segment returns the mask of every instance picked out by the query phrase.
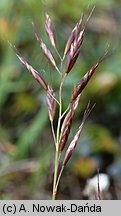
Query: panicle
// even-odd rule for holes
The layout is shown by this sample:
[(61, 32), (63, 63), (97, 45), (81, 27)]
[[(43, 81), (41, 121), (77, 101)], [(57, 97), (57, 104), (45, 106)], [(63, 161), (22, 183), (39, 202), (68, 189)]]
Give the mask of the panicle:
[(47, 97), (48, 110), (50, 121), (53, 122), (55, 116), (56, 106), (56, 102), (54, 98), (55, 96), (55, 94), (51, 86), (49, 85), (48, 84)]
[(46, 12), (45, 17), (45, 28), (50, 41), (53, 47), (56, 49), (56, 41), (55, 37), (54, 28), (52, 24), (51, 20), (48, 14)]

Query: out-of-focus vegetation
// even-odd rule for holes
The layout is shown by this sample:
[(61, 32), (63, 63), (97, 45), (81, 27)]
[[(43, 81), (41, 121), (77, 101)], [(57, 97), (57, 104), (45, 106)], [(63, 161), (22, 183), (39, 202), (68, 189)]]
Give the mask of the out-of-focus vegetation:
[[(34, 37), (32, 30), (31, 22), (34, 21), (42, 37), (48, 46), (53, 50), (48, 41), (44, 29), (44, 12), (47, 10), (54, 24), (57, 38), (58, 48), (62, 54), (65, 45), (71, 30), (80, 17), (83, 11), (88, 15), (91, 7), (88, 8), (89, 1), (81, 0), (60, 0), (37, 1), (33, 0), (1, 0), (0, 3), (0, 199), (51, 199), (50, 195), (52, 184), (53, 163), (54, 147), (48, 117), (46, 105), (45, 94), (37, 83), (22, 66), (8, 45), (8, 41), (15, 45), (22, 55), (38, 70), (43, 74), (44, 78), (53, 84), (55, 92), (57, 91), (59, 82), (58, 75), (47, 63), (39, 46)], [(109, 52), (110, 56), (101, 65), (85, 90), (82, 95), (79, 107), (75, 119), (75, 123), (70, 136), (70, 141), (73, 136), (80, 122), (84, 110), (89, 100), (96, 105), (87, 122), (84, 129), (73, 158), (63, 174), (60, 184), (60, 188), (58, 194), (58, 198), (63, 199), (83, 199), (82, 190), (86, 179), (90, 177), (97, 172), (97, 167), (100, 167), (100, 172), (108, 173), (113, 182), (112, 190), (110, 191), (112, 199), (121, 199), (121, 97), (121, 5), (120, 0), (114, 0), (100, 1), (91, 1), (96, 7), (89, 23), (86, 35), (81, 49), (81, 53), (78, 62), (70, 73), (65, 85), (65, 89), (63, 93), (64, 108), (66, 108), (70, 98), (71, 93), (75, 84), (79, 81), (82, 76), (97, 60), (101, 56), (109, 43), (110, 45)]]

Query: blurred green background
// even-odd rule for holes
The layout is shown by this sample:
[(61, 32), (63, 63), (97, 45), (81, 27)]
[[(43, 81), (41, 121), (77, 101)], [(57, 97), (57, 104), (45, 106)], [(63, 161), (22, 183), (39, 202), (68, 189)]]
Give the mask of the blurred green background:
[(40, 0), (1, 0), (0, 3), (0, 199), (51, 199), (54, 147), (46, 105), (45, 94), (36, 81), (29, 75), (28, 71), (24, 68), (8, 45), (8, 41), (15, 45), (20, 52), (28, 61), (32, 66), (41, 72), (46, 81), (53, 85), (53, 89), (57, 92), (59, 83), (59, 79), (58, 75), (48, 63), (45, 58), (34, 36), (32, 29), (31, 22), (34, 21), (41, 36), (52, 52), (59, 65), (59, 61), (49, 42), (44, 29), (44, 13), (47, 11), (54, 23), (58, 49), (62, 55), (65, 45), (72, 28), (79, 19), (82, 12), (88, 15), (93, 5), (97, 6), (90, 20), (86, 34), (78, 61), (68, 76), (63, 93), (63, 98), (64, 108), (67, 107), (74, 85), (79, 81), (84, 74), (97, 60), (102, 54), (109, 43), (110, 45), (109, 52), (110, 56), (101, 64), (96, 73), (82, 94), (80, 104), (76, 114), (70, 137), (71, 140), (77, 129), (82, 117), (83, 112), (89, 100), (96, 105), (86, 124), (72, 159), (64, 171), (60, 184), (58, 195), (58, 199), (83, 199), (83, 189), (86, 179), (94, 175), (97, 171), (97, 167), (100, 167), (100, 172), (108, 173), (114, 183), (109, 192), (111, 199), (121, 199), (121, 39), (121, 0), (115, 0), (90, 1), (80, 0)]

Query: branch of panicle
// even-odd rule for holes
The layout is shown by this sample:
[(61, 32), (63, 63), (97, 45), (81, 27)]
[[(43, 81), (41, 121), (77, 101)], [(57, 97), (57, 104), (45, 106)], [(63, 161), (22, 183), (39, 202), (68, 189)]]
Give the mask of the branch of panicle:
[(71, 157), (73, 153), (75, 148), (76, 148), (78, 140), (79, 140), (82, 130), (86, 120), (88, 117), (90, 113), (94, 107), (95, 105), (92, 106), (92, 108), (90, 108), (90, 103), (88, 103), (87, 107), (84, 113), (82, 121), (75, 136), (74, 137), (74, 138), (70, 144), (65, 154), (65, 155), (62, 165), (62, 166), (66, 167), (65, 166)]

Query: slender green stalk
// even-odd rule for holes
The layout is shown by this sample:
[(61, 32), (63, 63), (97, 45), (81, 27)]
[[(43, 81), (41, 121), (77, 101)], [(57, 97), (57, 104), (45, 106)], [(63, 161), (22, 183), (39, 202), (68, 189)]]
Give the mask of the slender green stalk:
[(59, 96), (59, 116), (57, 130), (57, 139), (56, 144), (57, 142), (57, 150), (58, 148), (59, 142), (60, 128), (61, 119), (62, 113), (62, 88), (65, 80), (65, 76), (64, 76), (60, 85)]
[(55, 145), (56, 147), (56, 138), (54, 129), (53, 124), (53, 122), (51, 122), (51, 128), (52, 132)]
[(55, 49), (56, 52), (60, 60), (62, 61), (62, 58), (57, 49)]
[(58, 100), (50, 93), (50, 96), (56, 101), (58, 105), (60, 105)]
[(60, 125), (61, 121), (62, 107), (62, 100), (61, 96), (62, 92), (62, 82), (60, 86), (59, 97), (59, 105), (60, 103), (59, 108), (59, 116), (57, 130), (57, 139), (56, 144), (57, 142), (57, 147), (58, 149), (59, 137)]
[(59, 152), (60, 151), (56, 150), (55, 159), (55, 163), (54, 176), (53, 187), (52, 200), (55, 200), (56, 198), (56, 193), (57, 193), (56, 189), (56, 185), (58, 170), (58, 164), (59, 166), (58, 161)]
[(56, 147), (55, 162), (54, 176), (53, 187), (53, 192), (52, 199), (55, 200), (57, 191), (54, 189), (56, 189), (56, 185), (58, 170), (59, 162), (58, 164), (59, 160), (58, 162), (59, 152), (58, 146), (59, 144), (59, 138), (60, 126), (61, 120), (62, 106), (62, 101), (61, 97), (62, 89), (62, 82), (60, 86), (59, 97), (59, 116), (57, 129), (56, 140)]
[(56, 185), (58, 176), (58, 168), (60, 161), (60, 157), (59, 150), (58, 146), (59, 148), (60, 133), (61, 118), (62, 114), (62, 88), (65, 80), (65, 76), (64, 76), (60, 85), (59, 94), (59, 115), (57, 128), (56, 141), (56, 148), (55, 161), (54, 176), (53, 186), (53, 190), (52, 199), (55, 200), (57, 191), (56, 189)]
[(65, 110), (61, 116), (61, 120), (64, 116), (68, 111), (70, 107), (69, 105), (66, 110)]
[(61, 75), (61, 74), (60, 70), (56, 67), (57, 72)]
[(57, 191), (60, 180), (60, 178), (61, 178), (64, 167), (63, 165), (62, 167), (59, 174), (56, 185), (55, 190), (56, 191)]

